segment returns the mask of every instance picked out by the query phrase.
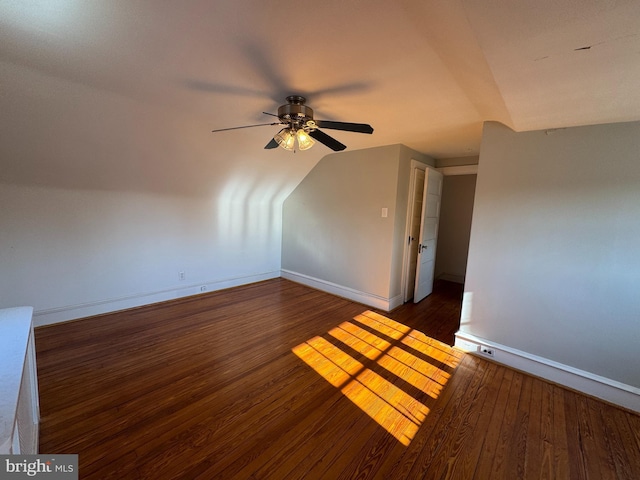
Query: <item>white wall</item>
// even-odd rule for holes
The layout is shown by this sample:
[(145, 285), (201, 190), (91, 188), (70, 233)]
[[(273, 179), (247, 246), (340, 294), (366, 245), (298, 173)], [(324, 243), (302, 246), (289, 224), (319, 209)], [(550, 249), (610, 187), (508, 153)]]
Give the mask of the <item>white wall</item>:
[[(400, 286), (410, 162), (411, 157), (425, 157), (400, 145), (331, 154), (322, 159), (284, 202), (283, 213), (283, 241), (282, 266), (285, 275), (372, 305), (385, 308), (390, 298), (400, 293)], [(382, 208), (387, 208), (387, 218), (381, 216)]]
[(633, 387), (640, 387), (638, 348), (640, 344), (640, 178), (640, 123), (626, 123), (518, 133), (496, 123), (487, 123), (484, 129), (475, 198), (461, 331), (528, 355)]
[[(391, 263), (390, 252), (392, 248), (398, 168), (398, 146), (329, 154), (322, 159), (284, 202), (283, 211), (283, 235), (282, 268), (297, 273), (383, 298), (388, 298)], [(384, 207), (388, 209), (388, 218), (382, 218), (380, 210)]]
[[(35, 308), (35, 324), (41, 324), (70, 319), (200, 292), (202, 286), (209, 290), (280, 275), (280, 212), (276, 205), (240, 199), (238, 203), (139, 193), (71, 190), (41, 187), (0, 184), (0, 246), (0, 306), (30, 305)], [(179, 272), (185, 272), (185, 279), (180, 281)]]

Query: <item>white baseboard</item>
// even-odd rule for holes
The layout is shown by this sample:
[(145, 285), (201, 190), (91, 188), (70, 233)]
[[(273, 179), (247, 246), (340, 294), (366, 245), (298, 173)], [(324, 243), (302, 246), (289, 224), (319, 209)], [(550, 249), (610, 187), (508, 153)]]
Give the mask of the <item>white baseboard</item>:
[(437, 279), (462, 284), (466, 283), (465, 282), (465, 276), (463, 275), (458, 275), (446, 273), (441, 273), (443, 274), (438, 275)]
[(488, 347), (494, 353), (493, 357), (486, 357), (505, 365), (569, 388), (640, 413), (640, 388), (635, 387), (541, 357), (509, 347), (500, 344), (471, 334), (458, 331), (456, 335), (455, 346), (465, 351), (480, 354), (480, 346)]
[(206, 282), (158, 291), (132, 295), (118, 298), (48, 309), (36, 310), (33, 315), (34, 326), (41, 326), (117, 311), (204, 293), (280, 277), (280, 270), (265, 273)]
[(380, 309), (387, 312), (396, 307), (395, 303), (402, 300), (400, 295), (392, 298), (391, 299), (360, 291), (347, 287), (299, 273), (283, 269), (281, 272), (281, 277), (286, 279), (338, 296), (369, 306)]
[(400, 294), (391, 298), (389, 301), (389, 308), (385, 311), (390, 311), (404, 304), (403, 296), (404, 295)]

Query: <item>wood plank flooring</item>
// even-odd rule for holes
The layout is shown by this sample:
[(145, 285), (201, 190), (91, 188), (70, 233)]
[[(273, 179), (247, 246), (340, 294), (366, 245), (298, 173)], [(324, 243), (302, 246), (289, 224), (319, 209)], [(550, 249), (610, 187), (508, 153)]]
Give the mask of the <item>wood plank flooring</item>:
[(440, 479), (640, 479), (640, 416), (449, 347), (459, 324), (461, 287), (447, 282), (438, 283), (433, 294), (418, 305), (407, 304), (388, 314), (281, 279), (277, 279), (171, 302), (35, 329), (42, 418), (40, 452), (53, 454), (78, 453), (82, 479)]

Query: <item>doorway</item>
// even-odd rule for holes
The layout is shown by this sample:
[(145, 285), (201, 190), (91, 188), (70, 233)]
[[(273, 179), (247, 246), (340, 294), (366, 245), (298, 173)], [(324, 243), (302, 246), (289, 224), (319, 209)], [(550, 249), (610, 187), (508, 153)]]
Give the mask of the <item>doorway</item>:
[(405, 255), (403, 267), (403, 302), (413, 301), (418, 302), (431, 293), (433, 288), (436, 246), (442, 188), (442, 174), (433, 168), (412, 159), (407, 218), (407, 226)]

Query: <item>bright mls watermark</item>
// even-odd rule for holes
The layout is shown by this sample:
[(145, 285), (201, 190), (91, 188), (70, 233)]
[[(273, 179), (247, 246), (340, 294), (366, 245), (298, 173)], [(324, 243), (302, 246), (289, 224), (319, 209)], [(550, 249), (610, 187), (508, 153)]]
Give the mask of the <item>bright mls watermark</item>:
[(21, 479), (41, 479), (45, 478), (49, 480), (78, 480), (78, 455), (64, 454), (66, 455), (0, 455), (0, 480)]

